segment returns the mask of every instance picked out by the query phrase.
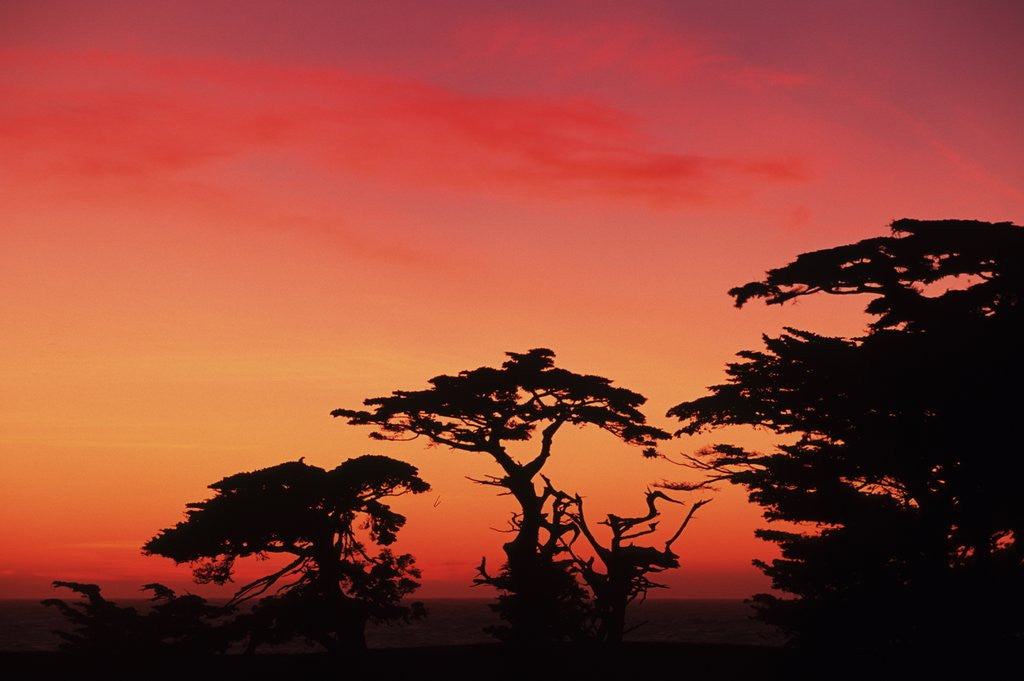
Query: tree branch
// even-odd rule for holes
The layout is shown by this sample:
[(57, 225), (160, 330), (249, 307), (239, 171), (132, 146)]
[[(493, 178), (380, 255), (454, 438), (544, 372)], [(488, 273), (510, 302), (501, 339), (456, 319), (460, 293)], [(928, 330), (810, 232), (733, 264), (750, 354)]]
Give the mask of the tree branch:
[(665, 548), (666, 552), (670, 552), (672, 544), (676, 541), (685, 529), (697, 510), (711, 501), (710, 498), (706, 500), (701, 500), (693, 504), (679, 528), (665, 544)]
[(293, 571), (300, 566), (307, 560), (306, 556), (301, 556), (277, 572), (260, 578), (250, 583), (239, 589), (236, 593), (228, 602), (224, 607), (233, 607), (244, 601), (262, 594), (280, 578)]
[(522, 467), (522, 471), (531, 479), (536, 475), (550, 456), (551, 452), (553, 437), (557, 431), (566, 420), (566, 416), (560, 416), (542, 430), (542, 440), (540, 454)]

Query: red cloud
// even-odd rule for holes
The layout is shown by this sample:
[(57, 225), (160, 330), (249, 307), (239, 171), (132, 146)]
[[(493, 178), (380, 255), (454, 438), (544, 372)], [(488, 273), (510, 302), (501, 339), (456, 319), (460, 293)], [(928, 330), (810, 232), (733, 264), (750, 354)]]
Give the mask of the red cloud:
[(6, 103), (0, 114), (0, 152), (16, 172), (34, 175), (73, 175), (86, 180), (122, 176), (161, 182), (186, 172), (200, 176), (219, 161), (252, 155), (279, 154), (317, 168), (317, 172), (383, 177), (387, 180), (498, 193), (539, 192), (550, 196), (599, 195), (668, 202), (712, 199), (740, 181), (793, 180), (802, 176), (800, 163), (787, 159), (725, 158), (664, 152), (640, 135), (631, 117), (612, 107), (587, 101), (481, 96), (411, 81), (355, 75), (334, 69), (288, 68), (212, 59), (169, 59), (120, 54), (8, 54), (4, 58), (12, 68), (0, 83), (0, 95)]
[(462, 53), (475, 55), (475, 60), (517, 62), (520, 66), (534, 67), (534, 72), (562, 78), (595, 71), (626, 74), (660, 82), (675, 78), (708, 61), (704, 51), (694, 44), (685, 44), (676, 38), (649, 26), (633, 22), (575, 22), (570, 26), (527, 19), (527, 17), (477, 20), (464, 23), (454, 37), (454, 41)]
[[(806, 83), (809, 79), (803, 74), (751, 65), (731, 56), (720, 53), (703, 40), (677, 33), (646, 21), (619, 17), (613, 20), (596, 18), (582, 19), (575, 17), (572, 22), (543, 21), (525, 17), (505, 17), (498, 19), (477, 19), (464, 22), (451, 40), (467, 69), (503, 67), (526, 73), (533, 79), (552, 79), (562, 81), (585, 75), (598, 74), (636, 80), (660, 86), (691, 76), (702, 76), (727, 80), (750, 88), (789, 87)], [(474, 55), (472, 60), (464, 60), (466, 54)]]

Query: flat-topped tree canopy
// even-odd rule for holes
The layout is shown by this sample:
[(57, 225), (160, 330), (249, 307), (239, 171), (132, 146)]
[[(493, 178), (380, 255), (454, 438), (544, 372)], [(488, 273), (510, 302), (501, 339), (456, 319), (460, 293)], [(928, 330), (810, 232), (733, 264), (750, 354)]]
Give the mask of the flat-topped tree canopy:
[[(764, 279), (731, 289), (729, 293), (740, 307), (753, 298), (763, 298), (766, 304), (780, 304), (798, 297), (817, 293), (874, 295), (864, 311), (877, 317), (870, 326), (877, 330), (905, 325), (912, 330), (943, 319), (986, 316), (1020, 303), (1018, 294), (1024, 281), (1024, 230), (1010, 222), (991, 223), (972, 220), (930, 220), (900, 219), (891, 223), (892, 235), (867, 239), (851, 244), (801, 254), (786, 266), (769, 270)], [(953, 286), (950, 290), (937, 294), (926, 287), (944, 279), (966, 277), (970, 286)]]
[(335, 409), (331, 415), (347, 418), (349, 424), (377, 426), (371, 438), (392, 440), (423, 436), (434, 442), (465, 451), (497, 452), (502, 450), (501, 442), (529, 440), (539, 423), (548, 423), (544, 433), (547, 441), (562, 424), (593, 425), (608, 431), (629, 444), (642, 447), (645, 456), (657, 456), (656, 443), (669, 437), (665, 431), (646, 424), (646, 418), (637, 408), (647, 400), (644, 396), (624, 388), (613, 386), (611, 380), (599, 376), (579, 374), (554, 366), (554, 352), (537, 347), (525, 353), (506, 352), (509, 359), (499, 368), (485, 367), (432, 378), (428, 389), (416, 391), (395, 390), (390, 396), (366, 399), (363, 403), (372, 410)]
[[(348, 460), (330, 471), (298, 461), (229, 476), (209, 486), (216, 494), (203, 502), (187, 504), (186, 520), (161, 531), (143, 546), (144, 554), (168, 557), (179, 563), (189, 563), (197, 583), (230, 581), (236, 559), (282, 553), (293, 559), (287, 565), (238, 589), (228, 607), (259, 596), (276, 586), (275, 594), (260, 601), (251, 611), (239, 618), (239, 626), (247, 630), (249, 651), (265, 642), (282, 642), (299, 635), (333, 652), (366, 650), (365, 629), (367, 621), (389, 622), (422, 615), (421, 604), (403, 605), (402, 598), (417, 589), (419, 573), (410, 554), (394, 554), (389, 547), (406, 520), (387, 505), (387, 498), (428, 491), (429, 485), (419, 477), (415, 466), (383, 456), (366, 455)], [(374, 554), (368, 546), (371, 542), (381, 547)]]
[[(882, 416), (879, 395), (896, 396), (916, 389), (924, 397), (906, 400), (899, 408), (925, 400), (934, 401), (957, 379), (963, 387), (1009, 375), (1015, 339), (1021, 328), (1021, 293), (1024, 289), (1024, 228), (1009, 222), (899, 219), (891, 223), (892, 235), (802, 254), (786, 266), (768, 270), (764, 279), (729, 290), (738, 307), (757, 297), (772, 305), (815, 294), (864, 295), (870, 299), (864, 311), (874, 317), (864, 338), (834, 338), (788, 327), (780, 337), (764, 337), (765, 350), (737, 352), (744, 361), (728, 364), (729, 383), (712, 387), (713, 394), (676, 405), (668, 413), (684, 422), (677, 434), (694, 434), (712, 427), (740, 424), (766, 426), (780, 433), (826, 433), (848, 442), (854, 437), (850, 431)], [(993, 370), (988, 362), (1001, 353), (1009, 364)], [(895, 443), (876, 449), (879, 456), (887, 456)], [(928, 343), (920, 346), (919, 332), (929, 332)], [(939, 361), (942, 352), (956, 361)], [(844, 409), (835, 409), (840, 398)], [(959, 395), (970, 391), (952, 390)]]
[(383, 500), (408, 493), (420, 493), (429, 490), (429, 485), (419, 477), (415, 466), (384, 456), (367, 455), (347, 460), (330, 471), (297, 460), (258, 470), (231, 475), (208, 486), (217, 493), (205, 501), (187, 504), (186, 519), (173, 527), (162, 530), (142, 547), (146, 554), (168, 557), (179, 563), (192, 563), (197, 580), (223, 583), (230, 578), (234, 559), (269, 553), (287, 553), (298, 557), (297, 562), (314, 561), (323, 548), (320, 544), (347, 541), (346, 549), (358, 544), (353, 535), (353, 524), (358, 514), (367, 520), (370, 540), (380, 545), (392, 545), (406, 518), (392, 510)]

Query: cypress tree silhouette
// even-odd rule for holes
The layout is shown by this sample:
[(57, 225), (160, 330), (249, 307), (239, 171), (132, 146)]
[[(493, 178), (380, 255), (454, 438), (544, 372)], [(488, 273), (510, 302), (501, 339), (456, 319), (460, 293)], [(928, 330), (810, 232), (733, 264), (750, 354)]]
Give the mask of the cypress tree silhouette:
[(682, 420), (681, 434), (732, 425), (754, 425), (797, 439), (765, 454), (721, 443), (690, 457), (690, 464), (707, 472), (704, 484), (723, 479), (744, 486), (768, 519), (803, 523), (803, 530), (762, 529), (757, 535), (780, 546), (782, 558), (758, 564), (777, 588), (797, 597), (755, 596), (762, 619), (788, 628), (799, 642), (814, 646), (844, 645), (871, 649), (925, 645), (969, 645), (1021, 636), (1024, 599), (1024, 497), (1020, 490), (1024, 467), (1018, 430), (1021, 386), (1024, 381), (1024, 321), (1021, 302), (1024, 291), (1024, 228), (1008, 223), (900, 220), (891, 224), (893, 235), (801, 255), (787, 266), (769, 271), (765, 279), (730, 290), (738, 307), (756, 297), (776, 305), (805, 296), (862, 294), (870, 298), (865, 310), (874, 318), (863, 337), (835, 338), (789, 328), (780, 337), (764, 337), (764, 350), (739, 352), (740, 361), (727, 365), (728, 383), (711, 387), (710, 395), (675, 406), (669, 413)]
[(71, 603), (55, 598), (43, 600), (43, 605), (56, 607), (75, 628), (72, 632), (55, 631), (62, 640), (61, 651), (78, 654), (111, 656), (122, 655), (140, 656), (170, 654), (183, 655), (222, 653), (230, 646), (234, 632), (227, 619), (231, 609), (208, 604), (204, 598), (190, 594), (180, 596), (166, 586), (156, 583), (144, 585), (143, 589), (152, 592), (153, 605), (145, 614), (130, 606), (121, 606), (104, 598), (98, 585), (55, 580), (52, 586), (67, 588), (83, 596), (86, 601)]
[[(658, 491), (649, 490), (645, 494), (648, 511), (644, 516), (626, 517), (610, 514), (598, 524), (605, 525), (610, 529), (612, 536), (608, 544), (602, 544), (586, 520), (583, 499), (578, 495), (572, 497), (560, 492), (556, 503), (573, 522), (578, 531), (566, 545), (581, 576), (592, 592), (594, 598), (595, 640), (612, 645), (622, 643), (625, 632), (627, 606), (637, 599), (643, 600), (651, 588), (665, 588), (652, 580), (647, 575), (679, 567), (679, 556), (672, 551), (672, 546), (679, 538), (698, 510), (711, 500), (701, 500), (693, 503), (678, 528), (665, 542), (662, 548), (634, 544), (634, 540), (654, 534), (657, 530), (661, 513), (656, 506), (658, 500), (676, 504), (682, 503)], [(573, 545), (580, 534), (585, 537), (595, 556), (588, 558), (576, 552)]]
[[(641, 447), (645, 456), (658, 456), (654, 445), (669, 437), (665, 431), (649, 426), (638, 408), (647, 400), (640, 394), (612, 385), (608, 378), (574, 373), (554, 366), (554, 353), (546, 349), (533, 349), (525, 353), (506, 353), (509, 358), (500, 368), (485, 367), (430, 379), (430, 388), (417, 391), (394, 391), (390, 396), (367, 399), (364, 404), (372, 410), (336, 409), (332, 415), (346, 418), (350, 424), (376, 426), (371, 438), (390, 440), (421, 436), (455, 450), (478, 453), (494, 460), (502, 473), (476, 482), (501, 488), (515, 498), (520, 510), (513, 517), (514, 538), (503, 546), (506, 560), (500, 572), (492, 577), (482, 561), (477, 582), (494, 586), (501, 592), (496, 609), (509, 625), (493, 631), (501, 638), (519, 644), (534, 644), (580, 637), (586, 629), (585, 593), (576, 580), (573, 561), (566, 553), (562, 537), (574, 531), (574, 523), (564, 514), (549, 511), (557, 498), (552, 487), (534, 484), (552, 453), (552, 441), (562, 425), (597, 426), (629, 444)], [(540, 429), (539, 450), (530, 461), (518, 461), (506, 450), (507, 443), (528, 440)]]
[[(403, 605), (400, 600), (418, 587), (419, 573), (410, 554), (397, 555), (388, 549), (406, 520), (387, 505), (387, 498), (428, 491), (429, 485), (418, 476), (415, 466), (386, 457), (369, 455), (347, 460), (330, 471), (298, 461), (229, 476), (209, 486), (216, 494), (206, 501), (187, 504), (186, 520), (161, 531), (143, 546), (144, 554), (170, 557), (178, 563), (190, 563), (196, 582), (222, 584), (230, 580), (237, 559), (283, 553), (292, 559), (285, 566), (240, 588), (228, 605), (233, 606), (261, 595), (276, 585), (278, 595), (262, 599), (249, 613), (241, 616), (235, 625), (249, 634), (249, 651), (262, 643), (282, 642), (298, 635), (320, 644), (332, 653), (358, 653), (365, 650), (365, 626), (368, 621), (395, 621), (423, 615), (422, 604)], [(382, 547), (374, 554), (369, 551), (368, 542)], [(358, 531), (361, 525), (366, 527), (365, 537)]]

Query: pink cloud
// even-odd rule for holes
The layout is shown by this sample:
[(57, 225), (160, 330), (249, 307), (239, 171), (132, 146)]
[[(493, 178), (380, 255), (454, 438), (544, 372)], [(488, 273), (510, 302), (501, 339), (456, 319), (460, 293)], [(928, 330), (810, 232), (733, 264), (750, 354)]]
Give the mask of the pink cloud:
[[(469, 68), (502, 66), (531, 74), (534, 78), (565, 81), (583, 75), (615, 76), (662, 86), (689, 77), (701, 76), (721, 79), (755, 89), (767, 87), (792, 87), (809, 82), (805, 74), (748, 64), (715, 48), (705, 40), (668, 29), (640, 19), (575, 18), (572, 22), (545, 21), (524, 17), (504, 17), (499, 19), (475, 19), (464, 22), (451, 38), (453, 48)], [(474, 55), (472, 60), (464, 60), (466, 54)]]
[(640, 23), (599, 21), (574, 22), (572, 26), (528, 19), (507, 17), (500, 19), (479, 19), (465, 22), (455, 33), (453, 41), (463, 53), (476, 55), (475, 61), (499, 60), (516, 62), (526, 67), (544, 66), (542, 72), (560, 79), (587, 72), (624, 73), (658, 81), (673, 79), (706, 62), (707, 58), (700, 47), (692, 42), (688, 44), (665, 32)]
[(442, 188), (501, 193), (538, 193), (548, 196), (600, 195), (665, 203), (713, 199), (741, 184), (800, 180), (804, 173), (800, 161), (783, 158), (738, 158), (665, 152), (640, 133), (636, 120), (619, 109), (587, 100), (483, 96), (407, 80), (362, 76), (336, 69), (285, 67), (217, 59), (177, 59), (106, 53), (72, 54), (2, 54), (18, 75), (0, 79), (0, 95), (7, 104), (0, 113), (0, 150), (11, 168), (36, 176), (69, 175), (85, 181), (122, 176), (161, 182), (183, 174), (216, 184), (218, 162), (258, 154), (285, 154), (322, 173), (339, 173)]

